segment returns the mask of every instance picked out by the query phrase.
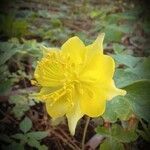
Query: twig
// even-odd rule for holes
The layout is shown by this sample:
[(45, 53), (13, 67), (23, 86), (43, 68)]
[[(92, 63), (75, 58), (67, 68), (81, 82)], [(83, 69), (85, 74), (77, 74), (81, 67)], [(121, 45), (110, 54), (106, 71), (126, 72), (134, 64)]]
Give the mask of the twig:
[(86, 123), (84, 129), (82, 140), (82, 150), (84, 150), (85, 139), (88, 125), (90, 120), (90, 117), (87, 117)]
[(80, 150), (81, 149), (77, 146), (79, 145), (76, 145), (66, 133), (60, 128), (58, 128), (61, 133), (69, 140), (67, 141), (71, 141), (69, 142), (76, 147), (76, 150)]
[(54, 134), (54, 135), (60, 139), (65, 143), (71, 148), (73, 149), (71, 150), (76, 150), (76, 148), (70, 143), (69, 143), (67, 139), (66, 139), (57, 132), (56, 131), (52, 129), (52, 130), (49, 131)]
[[(19, 122), (9, 115), (5, 113), (0, 109), (0, 111), (2, 114), (13, 122), (15, 122), (17, 125)], [(0, 119), (0, 122), (2, 122), (3, 118), (1, 121)]]
[(57, 139), (57, 145), (56, 145), (58, 149), (59, 150), (64, 150), (64, 149), (61, 144), (59, 139)]

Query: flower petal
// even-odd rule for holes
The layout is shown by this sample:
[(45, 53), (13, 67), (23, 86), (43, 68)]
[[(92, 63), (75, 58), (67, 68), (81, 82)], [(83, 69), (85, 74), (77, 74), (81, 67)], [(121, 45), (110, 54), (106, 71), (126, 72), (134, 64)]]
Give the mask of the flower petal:
[(105, 33), (103, 33), (99, 34), (99, 35), (94, 42), (90, 45), (86, 46), (87, 51), (91, 53), (93, 52), (94, 54), (96, 52), (103, 53), (103, 42), (105, 35)]
[(41, 49), (43, 53), (43, 57), (45, 57), (49, 52), (53, 52), (61, 50), (60, 49), (55, 47), (51, 48), (48, 48), (42, 45), (41, 48)]
[(85, 87), (84, 86), (84, 90), (81, 97), (80, 104), (81, 109), (83, 113), (91, 117), (97, 117), (103, 114), (105, 110), (106, 100), (104, 96), (102, 96), (104, 95), (100, 93), (100, 89), (99, 89), (96, 87), (95, 87), (89, 86), (91, 87), (87, 87), (85, 91)]
[(39, 92), (39, 93), (34, 94), (36, 99), (37, 99), (44, 102), (46, 100), (50, 98), (46, 98), (49, 97), (50, 94), (59, 90), (60, 89), (62, 88), (60, 87), (52, 87), (54, 88), (50, 87), (42, 87)]
[(59, 52), (55, 51), (57, 53), (51, 52), (50, 52), (39, 62), (38, 63), (38, 64), (35, 70), (34, 76), (38, 83), (39, 84), (42, 86), (49, 87), (53, 87), (62, 85), (61, 81), (65, 78), (64, 77), (63, 71), (64, 73), (64, 68), (62, 64), (57, 62), (59, 61), (58, 60), (60, 56), (59, 57)]
[(99, 64), (99, 67), (101, 71), (100, 74), (100, 78), (106, 81), (107, 80), (111, 78), (113, 78), (114, 73), (115, 69), (115, 63), (112, 57), (111, 57), (107, 55), (102, 55), (101, 58), (101, 64)]
[(97, 81), (101, 81), (103, 83), (109, 79), (113, 79), (112, 78), (114, 74), (115, 68), (115, 64), (113, 59), (109, 56), (101, 54), (97, 55), (93, 56), (94, 57), (90, 59), (92, 60), (90, 60), (82, 71), (80, 76), (81, 80), (84, 80), (89, 79), (95, 81), (93, 80)]
[(107, 100), (110, 100), (116, 96), (120, 95), (124, 96), (126, 93), (126, 91), (121, 89), (116, 88), (114, 81), (115, 80), (108, 80), (107, 83), (106, 83), (102, 86), (102, 90)]
[(83, 117), (83, 113), (82, 113), (78, 102), (77, 102), (72, 110), (66, 114), (68, 121), (69, 130), (72, 136), (73, 134), (74, 136), (75, 132), (76, 126), (79, 119)]
[(53, 105), (51, 100), (50, 102), (50, 100), (45, 102), (46, 104), (46, 109), (48, 113), (53, 119), (64, 116), (69, 110), (70, 109), (70, 105), (68, 101), (66, 101), (66, 97), (64, 96), (58, 100), (57, 100)]
[(70, 56), (71, 59), (74, 63), (81, 64), (84, 58), (84, 53), (85, 55), (86, 49), (84, 43), (76, 36), (74, 37), (73, 37), (68, 40), (62, 45), (61, 49), (63, 54)]

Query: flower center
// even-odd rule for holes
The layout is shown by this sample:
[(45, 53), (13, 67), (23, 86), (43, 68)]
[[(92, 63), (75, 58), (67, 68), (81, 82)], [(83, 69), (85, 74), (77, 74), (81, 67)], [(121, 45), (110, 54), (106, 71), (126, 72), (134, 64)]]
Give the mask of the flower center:
[[(75, 94), (75, 92), (82, 92), (79, 90), (81, 86), (81, 83), (79, 79), (78, 66), (76, 66), (76, 64), (72, 62), (69, 55), (67, 57), (65, 54), (65, 56), (60, 52), (56, 52), (58, 53), (49, 53), (46, 60), (51, 61), (49, 68), (57, 75), (60, 73), (62, 74), (62, 79), (59, 81), (63, 84), (62, 85), (60, 88), (53, 92), (47, 95), (47, 99), (51, 99), (52, 101), (51, 106), (57, 101), (64, 97), (64, 95), (66, 99), (73, 107), (74, 103), (73, 97)], [(57, 72), (57, 69), (54, 67), (60, 68), (58, 69), (63, 71), (61, 72)], [(53, 76), (51, 75), (50, 75), (51, 77)]]

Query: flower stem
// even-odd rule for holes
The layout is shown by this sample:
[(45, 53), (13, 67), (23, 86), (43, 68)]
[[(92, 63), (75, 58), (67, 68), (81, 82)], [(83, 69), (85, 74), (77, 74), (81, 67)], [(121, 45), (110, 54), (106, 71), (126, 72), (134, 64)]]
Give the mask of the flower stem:
[(82, 140), (82, 150), (84, 150), (85, 140), (87, 129), (90, 119), (90, 117), (87, 117), (86, 123), (84, 128)]

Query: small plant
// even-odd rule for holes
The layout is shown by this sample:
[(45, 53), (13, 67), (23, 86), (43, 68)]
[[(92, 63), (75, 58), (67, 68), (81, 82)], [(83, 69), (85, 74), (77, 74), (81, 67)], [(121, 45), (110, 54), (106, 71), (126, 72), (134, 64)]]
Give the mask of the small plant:
[(2, 32), (3, 36), (8, 36), (9, 38), (13, 37), (17, 37), (19, 38), (25, 35), (26, 33), (27, 35), (27, 25), (28, 25), (26, 21), (21, 19), (16, 19), (15, 16), (11, 15), (3, 16), (1, 14), (0, 18), (1, 22), (0, 28), (0, 32)]
[(27, 117), (25, 117), (21, 123), (20, 122), (19, 127), (22, 133), (18, 133), (10, 136), (10, 137), (6, 135), (0, 135), (0, 141), (2, 141), (7, 144), (5, 145), (4, 143), (2, 146), (2, 150), (23, 150), (28, 146), (33, 147), (39, 150), (48, 150), (47, 146), (46, 145), (42, 145), (41, 146), (40, 141), (43, 139), (48, 136), (48, 132), (46, 131), (31, 131), (30, 133), (31, 127), (32, 129), (32, 124), (31, 120)]

